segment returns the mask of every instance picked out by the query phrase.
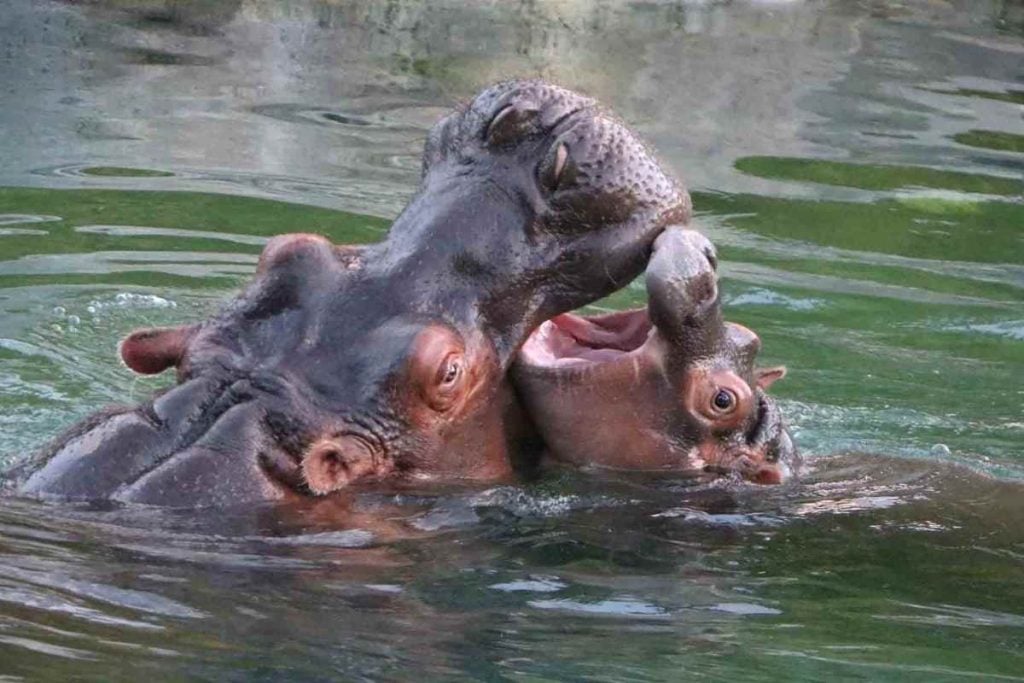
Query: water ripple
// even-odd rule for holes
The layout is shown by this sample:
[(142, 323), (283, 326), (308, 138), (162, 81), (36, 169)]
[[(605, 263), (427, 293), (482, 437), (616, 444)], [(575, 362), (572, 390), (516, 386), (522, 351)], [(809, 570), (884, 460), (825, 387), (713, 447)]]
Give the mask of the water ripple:
[(91, 234), (99, 234), (117, 237), (153, 236), (212, 239), (241, 244), (259, 246), (265, 245), (269, 238), (249, 235), (208, 231), (139, 226), (119, 225), (86, 225), (75, 227), (76, 232)]

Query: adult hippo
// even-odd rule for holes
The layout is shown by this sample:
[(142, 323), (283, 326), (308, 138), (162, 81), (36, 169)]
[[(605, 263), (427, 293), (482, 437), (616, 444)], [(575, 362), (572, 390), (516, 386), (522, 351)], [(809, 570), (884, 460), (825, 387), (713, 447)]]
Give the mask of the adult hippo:
[(121, 359), (137, 373), (156, 373), (176, 367), (178, 385), (139, 406), (108, 409), (83, 421), (23, 469), (21, 493), (80, 499), (105, 499), (177, 506), (221, 505), (307, 493), (324, 494), (353, 483), (414, 478), (496, 479), (509, 473), (505, 412), (510, 398), (503, 377), (518, 347), (540, 322), (613, 292), (641, 273), (655, 238), (668, 225), (689, 220), (689, 196), (657, 164), (631, 131), (584, 96), (540, 81), (496, 84), (434, 126), (426, 142), (421, 187), (381, 243), (369, 246), (336, 246), (319, 236), (303, 234), (274, 237), (262, 253), (254, 279), (241, 294), (210, 320), (191, 326), (137, 331), (120, 344)]
[(786, 371), (782, 368), (756, 370), (754, 364), (761, 342), (750, 329), (723, 321), (715, 273), (716, 257), (712, 244), (696, 231), (671, 228), (658, 237), (646, 273), (649, 307), (587, 318), (565, 313), (541, 325), (523, 346), (511, 374), (526, 407), (554, 457), (576, 464), (620, 469), (675, 470), (694, 472), (735, 473), (758, 483), (779, 483), (788, 475), (797, 454), (774, 401), (765, 392)]

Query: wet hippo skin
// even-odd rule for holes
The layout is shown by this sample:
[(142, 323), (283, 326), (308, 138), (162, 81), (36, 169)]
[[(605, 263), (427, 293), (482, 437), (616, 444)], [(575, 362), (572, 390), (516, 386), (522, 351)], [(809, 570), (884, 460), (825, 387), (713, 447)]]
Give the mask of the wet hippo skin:
[(483, 91), (469, 105), (448, 115), (433, 128), (424, 147), (422, 185), (381, 243), (364, 247), (338, 246), (311, 234), (282, 235), (267, 244), (252, 282), (215, 317), (191, 326), (137, 331), (120, 344), (123, 362), (141, 374), (176, 369), (177, 385), (141, 405), (104, 411), (81, 422), (20, 470), (20, 493), (78, 499), (106, 499), (178, 506), (215, 505), (331, 492), (351, 484), (428, 478), (492, 480), (509, 474), (509, 410), (512, 400), (504, 375), (523, 340), (542, 322), (619, 289), (643, 270), (655, 239), (667, 225), (689, 221), (689, 196), (656, 162), (628, 129), (586, 97), (540, 81), (500, 83)]
[(784, 368), (754, 369), (761, 341), (749, 328), (723, 321), (715, 269), (715, 249), (705, 237), (692, 230), (670, 228), (657, 238), (646, 274), (649, 307), (587, 318), (571, 314), (560, 315), (540, 326), (524, 345), (510, 375), (553, 457), (576, 464), (618, 469), (667, 470), (736, 475), (758, 483), (780, 483), (791, 473), (797, 454), (775, 401), (765, 393), (770, 385), (785, 374)]

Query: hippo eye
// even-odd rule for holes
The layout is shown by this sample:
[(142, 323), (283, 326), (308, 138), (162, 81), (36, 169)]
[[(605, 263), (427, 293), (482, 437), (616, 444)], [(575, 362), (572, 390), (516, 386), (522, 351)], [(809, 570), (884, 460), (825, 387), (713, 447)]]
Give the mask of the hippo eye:
[(730, 412), (738, 403), (737, 398), (733, 392), (725, 389), (720, 389), (715, 394), (712, 400), (712, 407), (718, 412)]
[(445, 412), (453, 406), (460, 394), (464, 372), (462, 355), (457, 353), (448, 355), (437, 367), (433, 386), (425, 389), (427, 400), (431, 407), (440, 412)]
[(420, 398), (433, 410), (443, 413), (458, 405), (459, 400), (465, 395), (470, 374), (468, 370), (464, 343), (460, 334), (454, 329), (442, 324), (433, 324), (420, 331), (413, 343), (405, 377), (417, 388)]
[(448, 357), (443, 364), (439, 372), (440, 384), (446, 388), (454, 384), (460, 377), (462, 369), (462, 365), (460, 361), (457, 357)]

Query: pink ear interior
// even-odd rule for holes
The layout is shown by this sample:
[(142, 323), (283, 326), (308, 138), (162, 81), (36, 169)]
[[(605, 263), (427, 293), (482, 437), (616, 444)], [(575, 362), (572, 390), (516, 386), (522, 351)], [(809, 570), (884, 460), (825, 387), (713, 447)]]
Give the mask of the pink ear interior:
[(787, 372), (785, 366), (778, 366), (773, 368), (761, 369), (756, 370), (756, 383), (759, 388), (765, 391), (775, 382), (785, 377)]
[(171, 328), (151, 328), (135, 331), (120, 343), (120, 355), (125, 364), (134, 371), (141, 374), (156, 374), (180, 363), (188, 344), (197, 329), (193, 325)]

